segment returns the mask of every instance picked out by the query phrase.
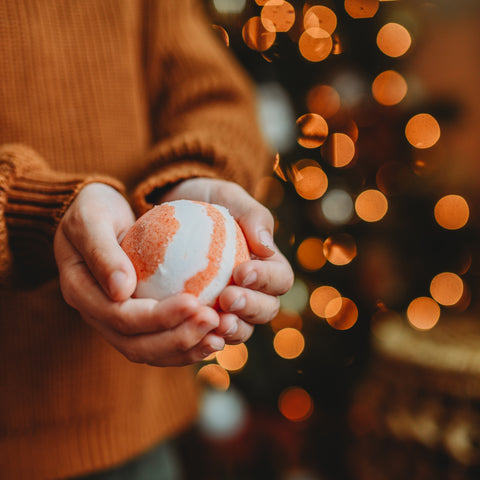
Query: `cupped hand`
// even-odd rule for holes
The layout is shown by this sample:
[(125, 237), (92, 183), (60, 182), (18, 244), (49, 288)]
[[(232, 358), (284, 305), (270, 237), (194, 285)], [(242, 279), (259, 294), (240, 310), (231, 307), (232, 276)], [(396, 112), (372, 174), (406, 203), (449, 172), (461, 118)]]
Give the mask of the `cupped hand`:
[(131, 361), (159, 366), (176, 366), (194, 363), (223, 348), (226, 341), (214, 331), (220, 324), (219, 314), (210, 307), (201, 305), (194, 296), (185, 294), (177, 295), (161, 301), (150, 299), (131, 298), (136, 286), (136, 274), (133, 266), (119, 243), (135, 220), (129, 204), (119, 192), (104, 184), (92, 183), (82, 189), (65, 213), (57, 229), (54, 240), (54, 250), (59, 273), (61, 290), (65, 300), (69, 305), (78, 310), (87, 323), (99, 331), (102, 336)]
[(221, 322), (215, 332), (224, 337), (227, 343), (232, 344), (244, 342), (250, 337), (256, 324), (265, 324), (274, 318), (279, 308), (279, 296), (287, 292), (293, 284), (293, 272), (288, 262), (275, 245), (273, 239), (274, 220), (269, 210), (258, 202), (237, 184), (219, 179), (195, 178), (184, 181), (173, 188), (161, 198), (161, 201), (170, 201), (178, 199), (198, 200), (221, 205), (227, 208), (243, 230), (253, 259), (237, 266), (233, 273), (234, 285), (227, 286), (218, 298), (222, 312), (220, 316)]

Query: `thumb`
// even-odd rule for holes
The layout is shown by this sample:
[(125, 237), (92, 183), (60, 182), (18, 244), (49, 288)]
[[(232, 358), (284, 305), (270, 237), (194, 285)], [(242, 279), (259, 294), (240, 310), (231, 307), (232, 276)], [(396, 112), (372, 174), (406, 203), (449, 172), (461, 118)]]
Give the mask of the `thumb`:
[(103, 223), (96, 223), (89, 225), (88, 230), (85, 234), (79, 237), (75, 245), (81, 255), (87, 264), (90, 271), (101, 286), (105, 293), (114, 301), (123, 301), (130, 297), (133, 293), (136, 287), (136, 273), (130, 260), (119, 244), (113, 228)]
[(240, 203), (239, 206), (231, 210), (237, 210), (232, 212), (243, 231), (247, 240), (250, 249), (252, 253), (260, 257), (266, 258), (272, 256), (276, 251), (273, 238), (274, 222), (273, 218), (269, 210), (251, 197), (249, 197)]

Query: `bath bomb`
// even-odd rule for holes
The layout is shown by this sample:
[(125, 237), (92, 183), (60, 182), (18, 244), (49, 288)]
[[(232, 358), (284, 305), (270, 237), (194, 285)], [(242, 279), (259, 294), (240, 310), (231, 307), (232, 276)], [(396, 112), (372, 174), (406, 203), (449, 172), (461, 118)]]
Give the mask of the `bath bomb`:
[(137, 285), (134, 297), (163, 299), (175, 294), (184, 292), (196, 295), (203, 304), (214, 306), (220, 293), (232, 280), (232, 272), (235, 266), (250, 259), (250, 255), (246, 240), (240, 227), (225, 207), (218, 205), (195, 201), (179, 200), (157, 205), (140, 217), (127, 233), (121, 244), (134, 266), (137, 276)]

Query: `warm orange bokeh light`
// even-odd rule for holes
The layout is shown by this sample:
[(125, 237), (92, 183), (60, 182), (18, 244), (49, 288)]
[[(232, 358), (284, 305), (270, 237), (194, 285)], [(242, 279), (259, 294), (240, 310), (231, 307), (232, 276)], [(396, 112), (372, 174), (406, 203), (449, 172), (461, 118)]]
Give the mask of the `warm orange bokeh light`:
[(256, 16), (249, 19), (242, 28), (242, 36), (245, 43), (249, 48), (262, 52), (269, 49), (275, 41), (276, 37), (276, 32), (267, 30), (263, 25), (260, 17)]
[(310, 307), (314, 314), (322, 318), (326, 318), (327, 313), (326, 312), (327, 307), (330, 305), (329, 313), (331, 313), (331, 303), (333, 300), (341, 298), (339, 291), (333, 287), (329, 286), (320, 286), (313, 291), (310, 297)]
[(328, 178), (324, 171), (318, 166), (307, 166), (295, 173), (294, 186), (298, 194), (303, 198), (307, 200), (315, 200), (324, 195), (328, 187)]
[(309, 111), (320, 115), (324, 118), (330, 118), (338, 112), (341, 102), (339, 94), (333, 87), (326, 85), (316, 85), (310, 89), (307, 95), (306, 101)]
[(309, 61), (314, 62), (322, 61), (328, 57), (332, 50), (333, 43), (331, 35), (323, 29), (318, 27), (312, 27), (304, 31), (300, 37), (298, 44), (301, 55)]
[(329, 8), (325, 6), (321, 5), (315, 5), (308, 9), (304, 16), (304, 26), (305, 30), (312, 28), (320, 28), (326, 31), (327, 33), (332, 34), (337, 26), (337, 17), (335, 13)]
[(335, 265), (345, 265), (351, 262), (355, 258), (357, 251), (355, 242), (352, 236), (348, 234), (337, 234), (326, 239), (324, 243), (324, 254), (329, 262)]
[(320, 269), (327, 262), (323, 252), (323, 242), (320, 238), (310, 237), (303, 240), (297, 249), (296, 256), (298, 262), (302, 268), (308, 271), (315, 271)]
[(353, 159), (355, 155), (355, 145), (353, 140), (347, 134), (341, 133), (334, 133), (329, 136), (322, 149), (322, 153), (326, 160), (333, 166), (339, 168), (348, 165)]
[(292, 5), (288, 2), (284, 0), (269, 0), (264, 5), (261, 12), (261, 19), (264, 26), (268, 31), (287, 32), (291, 28), (295, 21), (295, 11)]
[(373, 17), (376, 13), (379, 7), (379, 0), (345, 0), (344, 5), (346, 12), (353, 18), (369, 18)]
[(372, 85), (372, 93), (376, 101), (381, 104), (387, 106), (395, 105), (402, 101), (406, 94), (408, 89), (407, 84), (403, 76), (394, 70), (388, 70), (379, 74), (375, 79)]
[(294, 328), (287, 327), (278, 331), (275, 336), (273, 341), (274, 349), (279, 356), (286, 359), (291, 359), (296, 358), (303, 352), (305, 345), (305, 340), (301, 332)]
[(257, 183), (255, 187), (254, 193), (254, 197), (261, 203), (266, 206), (270, 208), (277, 208), (281, 204), (284, 197), (284, 190), (282, 184), (276, 178), (270, 177), (262, 177)]
[(456, 195), (448, 195), (441, 198), (436, 204), (434, 208), (434, 215), (438, 224), (444, 228), (450, 230), (454, 230), (462, 228), (468, 222), (470, 213), (468, 204), (462, 196)]
[(369, 222), (375, 222), (381, 220), (385, 215), (388, 209), (388, 202), (384, 194), (378, 190), (371, 189), (363, 192), (358, 196), (355, 202), (355, 209), (358, 216), (363, 220)]
[(301, 330), (303, 326), (303, 321), (301, 316), (298, 312), (289, 310), (281, 309), (275, 317), (270, 323), (271, 328), (275, 333), (282, 329), (289, 327)]
[(313, 402), (311, 396), (303, 388), (297, 387), (289, 387), (280, 394), (278, 402), (278, 407), (283, 416), (292, 421), (297, 422), (303, 421), (310, 417), (313, 411)]
[(210, 385), (219, 390), (225, 391), (229, 388), (230, 384), (230, 377), (227, 371), (219, 365), (215, 364), (207, 364), (200, 368), (197, 374), (197, 379), (206, 383)]
[(391, 57), (398, 57), (406, 53), (410, 47), (412, 42), (410, 34), (406, 28), (399, 24), (395, 23), (388, 23), (380, 29), (377, 35), (377, 44), (380, 50), (385, 54)]
[(229, 35), (223, 26), (213, 24), (211, 27), (218, 35), (225, 44), (228, 48), (230, 44), (230, 42)]
[(246, 346), (242, 343), (235, 345), (226, 345), (222, 351), (217, 352), (216, 357), (218, 364), (226, 370), (234, 372), (238, 371), (242, 369), (246, 363), (248, 358), (248, 351)]
[[(329, 303), (327, 306), (326, 311), (327, 315), (326, 320), (331, 327), (338, 330), (347, 330), (354, 326), (358, 318), (358, 309), (353, 301), (345, 297), (341, 297), (341, 303), (337, 298), (329, 302), (334, 304), (333, 309)], [(338, 313), (331, 315), (329, 311), (331, 307), (333, 311), (338, 310)]]
[(430, 286), (430, 292), (434, 300), (442, 305), (451, 306), (457, 304), (460, 300), (464, 292), (464, 284), (462, 279), (456, 274), (449, 272), (444, 272), (435, 276), (432, 280)]
[(300, 131), (300, 136), (297, 140), (299, 144), (305, 148), (317, 148), (325, 142), (328, 134), (328, 124), (322, 116), (314, 113), (309, 113), (303, 115), (297, 119), (296, 123)]
[(432, 115), (424, 113), (414, 115), (408, 122), (405, 129), (405, 133), (408, 141), (413, 146), (420, 149), (430, 148), (440, 139), (440, 127), (436, 119)]
[(440, 318), (440, 307), (434, 300), (428, 297), (418, 297), (410, 303), (407, 309), (407, 317), (412, 326), (420, 330), (427, 330), (433, 328)]

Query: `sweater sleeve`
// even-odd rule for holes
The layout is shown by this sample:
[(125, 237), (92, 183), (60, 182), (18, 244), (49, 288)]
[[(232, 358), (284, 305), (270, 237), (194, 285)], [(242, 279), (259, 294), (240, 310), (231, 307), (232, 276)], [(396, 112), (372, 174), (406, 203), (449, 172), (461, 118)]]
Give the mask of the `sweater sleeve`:
[(0, 146), (0, 284), (19, 284), (23, 286), (32, 286), (55, 275), (56, 269), (53, 252), (53, 238), (58, 224), (66, 210), (82, 187), (89, 183), (98, 182), (105, 183), (122, 192), (124, 187), (115, 180), (105, 176), (61, 173), (50, 169), (44, 159), (33, 150), (21, 144), (8, 144)]
[(273, 165), (272, 155), (265, 143), (258, 126), (255, 101), (252, 83), (235, 59), (214, 33), (200, 5), (194, 0), (181, 1), (171, 0), (158, 1), (152, 0), (149, 4), (149, 13), (147, 21), (146, 64), (148, 94), (150, 101), (154, 145), (149, 154), (150, 169), (137, 185), (133, 193), (133, 204), (140, 213), (149, 207), (148, 196), (152, 191), (166, 187), (187, 178), (202, 176), (221, 178), (237, 182), (248, 190), (252, 189), (257, 178), (266, 172), (268, 167)]

